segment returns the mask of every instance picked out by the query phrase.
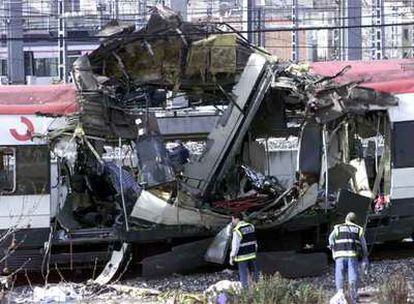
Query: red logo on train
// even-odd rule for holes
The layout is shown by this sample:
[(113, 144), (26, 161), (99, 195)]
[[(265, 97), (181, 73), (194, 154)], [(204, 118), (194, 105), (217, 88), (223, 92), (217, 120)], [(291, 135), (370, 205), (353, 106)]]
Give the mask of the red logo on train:
[(32, 122), (27, 118), (23, 116), (21, 116), (21, 120), (20, 118), (21, 123), (25, 124), (27, 128), (27, 129), (26, 133), (22, 134), (21, 134), (15, 129), (9, 129), (9, 130), (11, 134), (16, 140), (21, 141), (27, 141), (31, 139), (34, 132), (34, 126)]

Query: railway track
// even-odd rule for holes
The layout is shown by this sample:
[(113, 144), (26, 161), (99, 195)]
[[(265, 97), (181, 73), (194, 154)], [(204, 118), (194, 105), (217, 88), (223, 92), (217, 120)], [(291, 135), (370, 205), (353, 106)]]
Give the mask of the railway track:
[(369, 245), (368, 248), (370, 254), (369, 255), (370, 260), (382, 260), (387, 259), (391, 260), (396, 259), (403, 259), (407, 258), (414, 257), (414, 241), (405, 241), (401, 242), (388, 242), (386, 243)]

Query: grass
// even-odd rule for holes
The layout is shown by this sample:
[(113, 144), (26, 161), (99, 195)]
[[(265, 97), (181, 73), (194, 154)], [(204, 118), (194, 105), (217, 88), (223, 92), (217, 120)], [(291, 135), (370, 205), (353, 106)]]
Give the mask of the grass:
[[(310, 284), (296, 283), (283, 278), (278, 274), (271, 276), (267, 276), (253, 285), (250, 289), (242, 290), (240, 293), (233, 290), (228, 290), (226, 293), (227, 303), (230, 304), (291, 304), (320, 304), (328, 302), (328, 298), (322, 289), (317, 289)], [(177, 291), (172, 295), (170, 292), (169, 296), (163, 298), (170, 298), (170, 303), (179, 304), (207, 304), (212, 303), (210, 297), (210, 303), (206, 297), (199, 294), (190, 294)]]
[(403, 304), (408, 303), (408, 292), (409, 294), (408, 284), (406, 278), (400, 274), (394, 274), (384, 283), (380, 287), (378, 294), (377, 299), (380, 304)]
[(265, 277), (263, 279), (254, 285), (251, 289), (242, 291), (240, 295), (236, 296), (236, 303), (245, 304), (268, 304), (272, 303), (289, 304), (319, 304), (326, 303), (327, 299), (322, 289), (318, 289), (309, 284), (303, 283), (295, 283), (283, 278), (278, 274)]

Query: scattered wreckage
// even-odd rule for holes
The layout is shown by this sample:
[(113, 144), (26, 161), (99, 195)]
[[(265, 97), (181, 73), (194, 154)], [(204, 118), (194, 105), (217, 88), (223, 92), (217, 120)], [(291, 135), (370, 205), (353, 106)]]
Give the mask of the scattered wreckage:
[[(105, 267), (96, 281), (105, 285), (125, 264), (138, 265), (137, 271), (144, 275), (156, 275), (193, 269), (204, 263), (204, 255), (216, 234), (227, 225), (233, 211), (243, 211), (256, 226), (263, 258), (269, 263), (283, 263), (280, 252), (300, 253), (324, 250), (327, 232), (350, 210), (355, 211), (366, 228), (369, 243), (400, 240), (413, 234), (414, 208), (412, 143), (409, 139), (414, 113), (410, 100), (414, 91), (412, 61), (363, 63), (316, 63), (309, 66), (278, 62), (263, 50), (255, 48), (234, 30), (225, 25), (193, 24), (181, 21), (180, 17), (165, 7), (156, 6), (145, 29), (137, 30), (119, 27), (107, 29), (111, 34), (94, 53), (77, 59), (73, 67), (73, 85), (0, 87), (0, 118), (3, 125), (0, 152), (3, 160), (1, 174), (2, 208), (0, 212), (3, 255), (1, 261), (5, 272), (17, 269), (24, 263), (26, 269), (48, 272), (51, 267)], [(220, 118), (207, 137), (203, 154), (189, 162), (184, 146), (180, 143), (171, 152), (166, 149), (153, 109), (162, 106), (168, 91), (174, 96), (184, 95), (192, 107), (208, 105), (222, 109)], [(297, 182), (286, 188), (275, 178), (260, 173), (266, 161), (266, 151), (258, 140), (273, 137), (286, 137), (290, 135), (299, 136)], [(363, 148), (364, 141), (374, 148), (366, 152)]]

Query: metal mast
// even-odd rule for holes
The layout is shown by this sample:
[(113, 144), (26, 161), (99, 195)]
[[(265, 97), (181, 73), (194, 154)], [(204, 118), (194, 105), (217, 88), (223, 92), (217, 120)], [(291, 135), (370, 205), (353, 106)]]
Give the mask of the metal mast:
[(372, 40), (371, 45), (372, 46), (371, 51), (371, 55), (372, 59), (383, 59), (384, 43), (384, 29), (382, 26), (384, 19), (384, 0), (372, 0), (372, 24), (377, 26), (373, 28), (371, 40)]
[(59, 17), (58, 30), (58, 42), (59, 60), (58, 71), (60, 80), (65, 83), (69, 82), (68, 81), (67, 60), (67, 40), (66, 42), (67, 36), (66, 26), (65, 13), (65, 0), (58, 0), (58, 13)]
[(22, 6), (22, 0), (9, 0), (5, 3), (7, 3), (6, 10), (8, 15), (7, 22), (7, 35), (8, 75), (8, 79), (10, 84), (25, 84), (24, 54), (23, 47), (23, 29)]
[(138, 0), (138, 15), (136, 19), (136, 29), (138, 29), (144, 26), (146, 22), (146, 16), (147, 4), (147, 0)]
[(293, 25), (292, 36), (292, 54), (291, 58), (293, 62), (297, 62), (299, 58), (299, 49), (298, 47), (299, 39), (297, 30), (298, 26), (298, 0), (292, 0), (292, 21)]
[(111, 18), (113, 20), (118, 20), (119, 18), (119, 5), (118, 0), (113, 0), (110, 2), (110, 6)]

